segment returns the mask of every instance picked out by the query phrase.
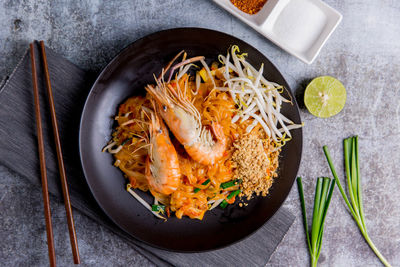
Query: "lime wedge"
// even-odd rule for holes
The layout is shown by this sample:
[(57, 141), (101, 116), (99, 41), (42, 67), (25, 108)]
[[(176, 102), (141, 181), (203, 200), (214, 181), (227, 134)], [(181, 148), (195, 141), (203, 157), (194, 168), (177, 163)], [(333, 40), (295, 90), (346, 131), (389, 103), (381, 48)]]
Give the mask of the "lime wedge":
[(342, 83), (338, 80), (330, 76), (322, 76), (316, 78), (312, 80), (306, 88), (304, 97), (304, 101), (307, 108), (311, 114), (318, 117), (325, 118), (333, 116), (340, 112), (343, 108), (345, 104), (346, 100), (346, 91)]

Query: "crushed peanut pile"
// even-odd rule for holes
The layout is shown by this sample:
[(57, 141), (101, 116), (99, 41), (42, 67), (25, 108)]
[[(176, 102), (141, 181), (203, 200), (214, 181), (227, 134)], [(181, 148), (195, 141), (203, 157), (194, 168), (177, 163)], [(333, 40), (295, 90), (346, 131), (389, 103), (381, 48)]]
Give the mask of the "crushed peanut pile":
[(235, 177), (242, 180), (241, 187), (242, 190), (241, 197), (247, 197), (247, 200), (250, 200), (253, 194), (266, 196), (273, 182), (273, 178), (277, 176), (278, 158), (279, 150), (275, 151), (272, 143), (268, 140), (263, 140), (254, 135), (250, 134), (245, 136), (234, 143), (235, 150), (233, 154), (232, 159), (235, 169)]

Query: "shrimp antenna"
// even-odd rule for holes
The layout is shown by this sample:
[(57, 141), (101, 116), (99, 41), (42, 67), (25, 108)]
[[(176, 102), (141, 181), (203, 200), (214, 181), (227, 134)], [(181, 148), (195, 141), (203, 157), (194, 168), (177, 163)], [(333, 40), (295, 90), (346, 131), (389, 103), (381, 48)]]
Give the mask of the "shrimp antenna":
[[(142, 124), (138, 124), (141, 128), (145, 135), (144, 137), (140, 136), (140, 137), (145, 139), (145, 140), (147, 143), (150, 139), (148, 133), (148, 131), (146, 131)], [(145, 116), (146, 116), (149, 121), (150, 121), (150, 118), (146, 111), (146, 110), (150, 110), (147, 107), (143, 106), (142, 107), (142, 111)], [(150, 123), (148, 123), (144, 121), (141, 122), (144, 124), (149, 124), (149, 128), (150, 127)]]
[(171, 106), (172, 103), (170, 98), (167, 94), (165, 88), (165, 87), (160, 81), (156, 80), (157, 82), (157, 86), (155, 87), (152, 85), (147, 85), (146, 88), (145, 88), (148, 93), (157, 100), (164, 104), (164, 105)]
[(157, 112), (157, 108), (153, 99), (150, 100), (152, 106), (153, 106), (154, 111), (146, 107), (142, 107), (142, 109), (148, 117), (150, 113), (150, 119), (151, 123), (149, 124), (150, 132), (150, 137), (152, 132), (152, 131), (154, 128), (154, 127), (158, 129), (158, 128), (162, 127), (162, 122), (161, 122)]
[(179, 57), (183, 52), (184, 54), (184, 50), (181, 51), (169, 62), (165, 68), (163, 68), (161, 73), (157, 79), (157, 80), (161, 80), (172, 65)]
[[(152, 147), (152, 144), (150, 143), (148, 144), (147, 144), (140, 146), (134, 150), (134, 151), (130, 153), (130, 155), (134, 155), (135, 153), (141, 149), (145, 148), (146, 147)], [(150, 150), (151, 152), (151, 149)]]
[(143, 113), (147, 118), (150, 122), (151, 119), (149, 115), (152, 111), (147, 107), (143, 106), (141, 107), (143, 112)]
[[(182, 61), (186, 60), (187, 54), (188, 53), (184, 52), (182, 58), (182, 60), (180, 61)], [(181, 66), (179, 70), (179, 72), (181, 72), (183, 68), (183, 66)]]
[(178, 63), (171, 68), (169, 77), (167, 82), (168, 84), (171, 80), (173, 74), (176, 69), (180, 67), (188, 64), (194, 62), (204, 60), (205, 57), (203, 56), (197, 56), (183, 61), (179, 63)]

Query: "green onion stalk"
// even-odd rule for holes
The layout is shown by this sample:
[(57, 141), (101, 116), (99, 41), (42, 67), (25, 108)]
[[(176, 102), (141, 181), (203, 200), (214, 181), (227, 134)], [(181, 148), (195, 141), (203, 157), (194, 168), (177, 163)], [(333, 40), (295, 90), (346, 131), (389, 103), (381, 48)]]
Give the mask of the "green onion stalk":
[(226, 207), (228, 204), (227, 200), (228, 200), (233, 199), (231, 198), (235, 197), (241, 193), (241, 190), (234, 190), (236, 191), (232, 191), (227, 197), (227, 199), (226, 201), (225, 199), (220, 203), (220, 207), (222, 208), (226, 208)]
[(313, 217), (312, 218), (311, 232), (309, 231), (306, 213), (305, 203), (302, 182), (301, 177), (297, 177), (297, 182), (303, 217), (303, 222), (306, 235), (307, 244), (308, 246), (311, 259), (311, 267), (316, 267), (319, 258), (322, 245), (322, 240), (324, 227), (324, 223), (334, 188), (335, 180), (327, 177), (321, 177), (317, 179), (314, 201)]
[[(206, 181), (201, 184), (204, 185), (208, 185), (206, 184), (210, 183), (210, 179), (207, 179)], [(196, 193), (200, 191), (202, 189), (198, 188), (195, 188), (194, 191), (194, 193)]]
[(391, 266), (389, 263), (379, 251), (371, 240), (368, 234), (365, 222), (363, 207), (362, 193), (360, 172), (358, 152), (358, 136), (354, 136), (343, 140), (345, 168), (347, 178), (348, 190), (350, 197), (350, 201), (349, 199), (344, 191), (332, 162), (330, 154), (327, 146), (323, 147), (324, 152), (330, 168), (342, 196), (353, 218), (356, 222), (360, 231), (371, 248), (385, 266)]

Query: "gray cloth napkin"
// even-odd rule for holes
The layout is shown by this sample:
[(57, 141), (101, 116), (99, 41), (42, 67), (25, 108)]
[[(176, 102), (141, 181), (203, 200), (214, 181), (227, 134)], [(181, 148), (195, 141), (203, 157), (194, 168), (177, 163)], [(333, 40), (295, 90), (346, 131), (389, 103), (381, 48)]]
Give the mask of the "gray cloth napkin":
[[(294, 221), (294, 216), (286, 210), (281, 209), (259, 230), (247, 239), (228, 247), (214, 251), (201, 253), (177, 253), (160, 250), (148, 246), (127, 235), (120, 229), (105, 215), (92, 196), (86, 183), (80, 164), (78, 149), (78, 136), (80, 116), (84, 102), (94, 80), (95, 75), (82, 70), (47, 47), (47, 55), (63, 152), (71, 198), (72, 206), (115, 233), (128, 242), (137, 250), (158, 266), (264, 266)], [(0, 163), (28, 180), (39, 189), (40, 181), (40, 174), (37, 147), (32, 88), (29, 52), (27, 52), (12, 73), (5, 81), (0, 89)], [(40, 53), (36, 46), (36, 54), (38, 66), (39, 90), (41, 94), (41, 104), (49, 189), (50, 193), (62, 200), (62, 194), (59, 178), (48, 106), (43, 76), (42, 63), (39, 57)]]

